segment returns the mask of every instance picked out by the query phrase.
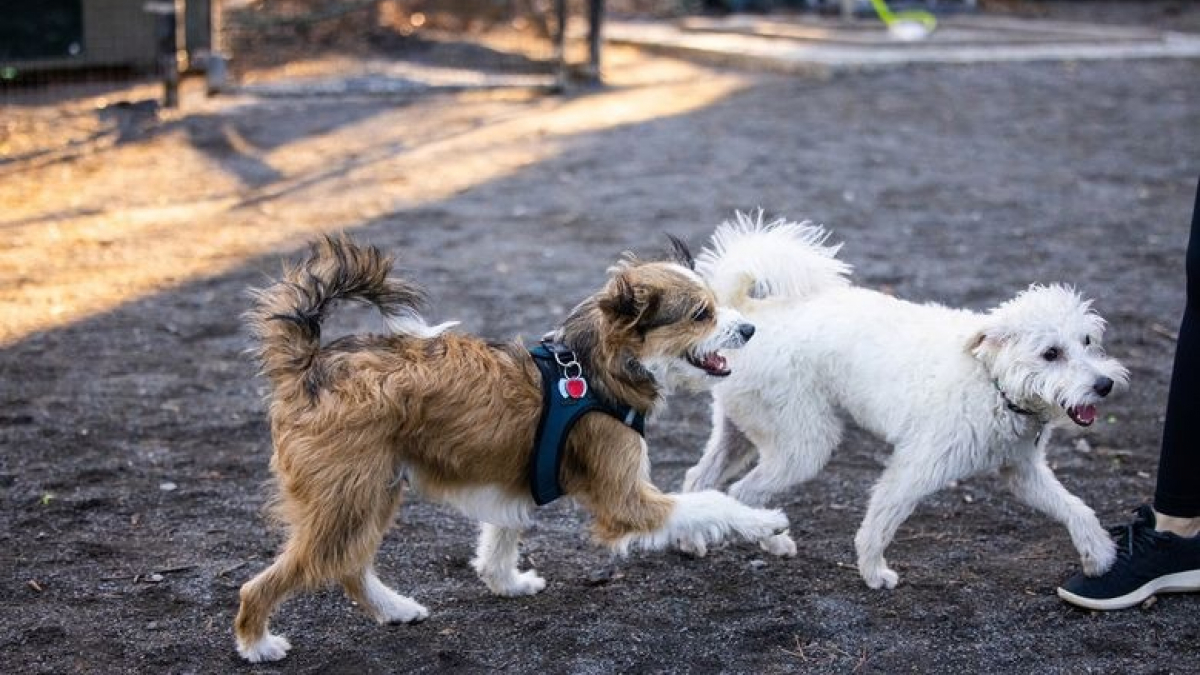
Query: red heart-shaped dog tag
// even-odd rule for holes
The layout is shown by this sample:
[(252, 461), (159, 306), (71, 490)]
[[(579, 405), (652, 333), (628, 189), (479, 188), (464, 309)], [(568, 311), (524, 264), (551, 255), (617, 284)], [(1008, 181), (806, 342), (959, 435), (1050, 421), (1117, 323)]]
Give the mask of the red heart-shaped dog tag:
[(587, 384), (585, 380), (581, 378), (566, 378), (561, 383), (561, 390), (564, 395), (573, 399), (581, 399), (587, 392)]

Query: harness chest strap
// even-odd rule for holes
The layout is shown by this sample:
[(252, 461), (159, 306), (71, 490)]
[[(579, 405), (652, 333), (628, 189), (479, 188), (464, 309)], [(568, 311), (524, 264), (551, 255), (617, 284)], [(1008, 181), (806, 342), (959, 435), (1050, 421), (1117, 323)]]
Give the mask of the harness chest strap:
[(543, 394), (542, 408), (530, 466), (530, 481), (532, 496), (538, 506), (550, 503), (564, 494), (559, 479), (561, 464), (568, 436), (574, 424), (587, 413), (600, 412), (615, 418), (638, 433), (644, 435), (645, 416), (631, 407), (610, 405), (598, 399), (586, 384), (581, 368), (571, 352), (562, 346), (547, 343), (531, 349), (530, 353), (541, 374)]

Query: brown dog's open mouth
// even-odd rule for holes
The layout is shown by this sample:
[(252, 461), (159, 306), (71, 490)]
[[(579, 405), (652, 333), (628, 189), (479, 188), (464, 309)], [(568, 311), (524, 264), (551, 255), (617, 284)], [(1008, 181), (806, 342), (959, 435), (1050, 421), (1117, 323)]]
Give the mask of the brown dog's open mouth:
[(1096, 419), (1097, 415), (1097, 408), (1093, 405), (1088, 404), (1086, 405), (1068, 407), (1066, 411), (1071, 420), (1080, 426), (1086, 427), (1092, 425)]
[(708, 374), (713, 376), (722, 377), (728, 376), (731, 372), (727, 367), (727, 363), (725, 358), (717, 352), (712, 352), (697, 356), (692, 354), (687, 354), (686, 359), (690, 364), (704, 371)]

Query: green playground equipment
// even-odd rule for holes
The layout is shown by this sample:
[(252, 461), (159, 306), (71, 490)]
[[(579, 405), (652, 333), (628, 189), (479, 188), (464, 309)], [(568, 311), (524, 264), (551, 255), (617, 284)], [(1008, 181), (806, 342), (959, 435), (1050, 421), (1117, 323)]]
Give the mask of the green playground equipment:
[(894, 37), (904, 40), (919, 40), (927, 37), (936, 29), (937, 21), (932, 14), (923, 10), (905, 10), (893, 13), (884, 0), (870, 0), (873, 7), (880, 19)]

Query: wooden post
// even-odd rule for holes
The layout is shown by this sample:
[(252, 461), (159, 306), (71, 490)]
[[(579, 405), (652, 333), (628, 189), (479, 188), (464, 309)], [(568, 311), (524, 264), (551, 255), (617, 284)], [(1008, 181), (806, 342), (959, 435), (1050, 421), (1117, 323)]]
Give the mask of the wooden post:
[(163, 106), (170, 108), (177, 107), (179, 103), (179, 87), (180, 77), (178, 56), (179, 34), (178, 19), (179, 15), (177, 2), (183, 0), (158, 0), (145, 3), (143, 10), (156, 16), (157, 58), (163, 85)]
[(206, 87), (206, 92), (209, 96), (220, 93), (227, 86), (228, 76), (223, 30), (224, 25), (223, 0), (210, 0), (210, 20), (209, 24), (210, 36), (209, 54), (205, 65)]
[(587, 75), (592, 82), (597, 83), (601, 82), (602, 30), (605, 12), (604, 0), (589, 0), (589, 60)]
[(556, 26), (554, 38), (555, 43), (556, 81), (556, 87), (559, 92), (566, 90), (568, 83), (568, 77), (566, 57), (567, 4), (567, 0), (556, 0)]

